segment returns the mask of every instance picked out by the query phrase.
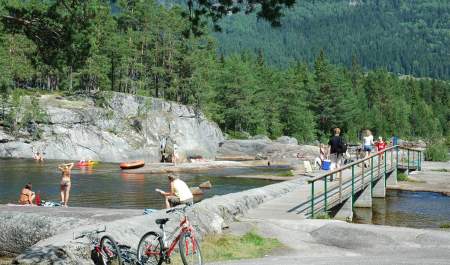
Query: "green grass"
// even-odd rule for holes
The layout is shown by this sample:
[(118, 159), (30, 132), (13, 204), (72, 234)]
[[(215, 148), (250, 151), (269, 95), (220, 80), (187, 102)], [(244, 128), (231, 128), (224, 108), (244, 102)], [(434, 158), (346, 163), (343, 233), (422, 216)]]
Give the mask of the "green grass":
[(408, 175), (407, 175), (403, 173), (399, 173), (397, 176), (397, 180), (400, 181), (408, 181), (409, 179)]
[(440, 225), (440, 228), (446, 229), (450, 229), (450, 222), (446, 223), (444, 223)]
[(314, 218), (315, 219), (332, 219), (330, 215), (329, 216), (328, 212), (322, 212), (320, 213), (315, 215)]
[(293, 177), (294, 175), (293, 171), (289, 170), (289, 171), (279, 173), (275, 176), (286, 177)]
[(262, 237), (253, 231), (251, 231), (242, 236), (228, 235), (230, 234), (208, 236), (203, 240), (201, 246), (203, 258), (207, 262), (226, 260), (249, 259), (263, 257), (275, 249), (283, 247), (283, 245), (276, 239)]

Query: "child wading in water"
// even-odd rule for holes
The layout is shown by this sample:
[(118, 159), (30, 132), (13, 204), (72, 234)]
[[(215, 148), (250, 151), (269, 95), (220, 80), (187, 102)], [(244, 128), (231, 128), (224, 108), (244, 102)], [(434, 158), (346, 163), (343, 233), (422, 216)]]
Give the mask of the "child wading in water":
[(61, 170), (62, 176), (60, 184), (61, 194), (61, 203), (62, 201), (64, 207), (67, 207), (71, 185), (71, 169), (73, 168), (74, 164), (75, 163), (69, 163), (67, 164), (63, 164), (58, 166), (58, 169)]

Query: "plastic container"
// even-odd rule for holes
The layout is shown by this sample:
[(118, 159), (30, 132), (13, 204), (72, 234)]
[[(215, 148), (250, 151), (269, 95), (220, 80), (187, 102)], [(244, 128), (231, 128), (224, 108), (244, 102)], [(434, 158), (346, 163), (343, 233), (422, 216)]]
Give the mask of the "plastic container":
[(322, 169), (325, 170), (330, 170), (331, 165), (331, 161), (329, 160), (323, 160), (322, 165)]

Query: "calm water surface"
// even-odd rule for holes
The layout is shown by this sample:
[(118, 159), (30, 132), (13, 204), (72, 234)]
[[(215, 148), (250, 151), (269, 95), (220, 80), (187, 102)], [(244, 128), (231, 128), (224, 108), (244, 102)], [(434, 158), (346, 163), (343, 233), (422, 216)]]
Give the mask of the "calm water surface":
[(354, 222), (359, 223), (364, 223), (384, 225), (409, 227), (418, 228), (438, 228), (441, 224), (450, 222), (450, 197), (438, 193), (426, 192), (415, 192), (405, 191), (387, 190), (387, 198), (373, 198), (373, 208), (364, 209), (358, 208), (354, 208)]
[[(163, 201), (161, 195), (155, 192), (155, 188), (168, 189), (167, 175), (121, 173), (117, 164), (101, 163), (90, 169), (74, 167), (72, 171), (72, 185), (69, 202), (69, 206), (124, 208), (163, 208)], [(42, 200), (55, 201), (60, 201), (59, 185), (61, 177), (57, 167), (60, 161), (46, 161), (42, 163), (27, 159), (0, 159), (0, 204), (16, 203), (21, 189), (27, 182), (32, 182), (34, 191), (40, 191)], [(180, 173), (180, 177), (191, 186), (196, 186), (205, 181), (210, 180), (213, 185), (213, 189), (205, 190), (204, 198), (240, 191), (275, 183), (274, 181), (237, 178), (226, 178), (222, 176), (253, 174), (270, 174), (275, 175), (287, 169), (247, 168), (211, 170), (205, 173), (186, 174)]]

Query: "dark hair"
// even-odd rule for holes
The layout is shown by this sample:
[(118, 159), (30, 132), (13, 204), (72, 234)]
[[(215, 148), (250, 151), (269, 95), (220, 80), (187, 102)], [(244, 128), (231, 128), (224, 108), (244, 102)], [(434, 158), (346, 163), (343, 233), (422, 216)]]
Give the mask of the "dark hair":
[(172, 181), (176, 179), (177, 177), (178, 176), (171, 174), (173, 175), (168, 175), (168, 179)]
[(29, 183), (25, 185), (25, 189), (27, 189), (31, 190), (32, 189), (32, 185), (33, 184)]

